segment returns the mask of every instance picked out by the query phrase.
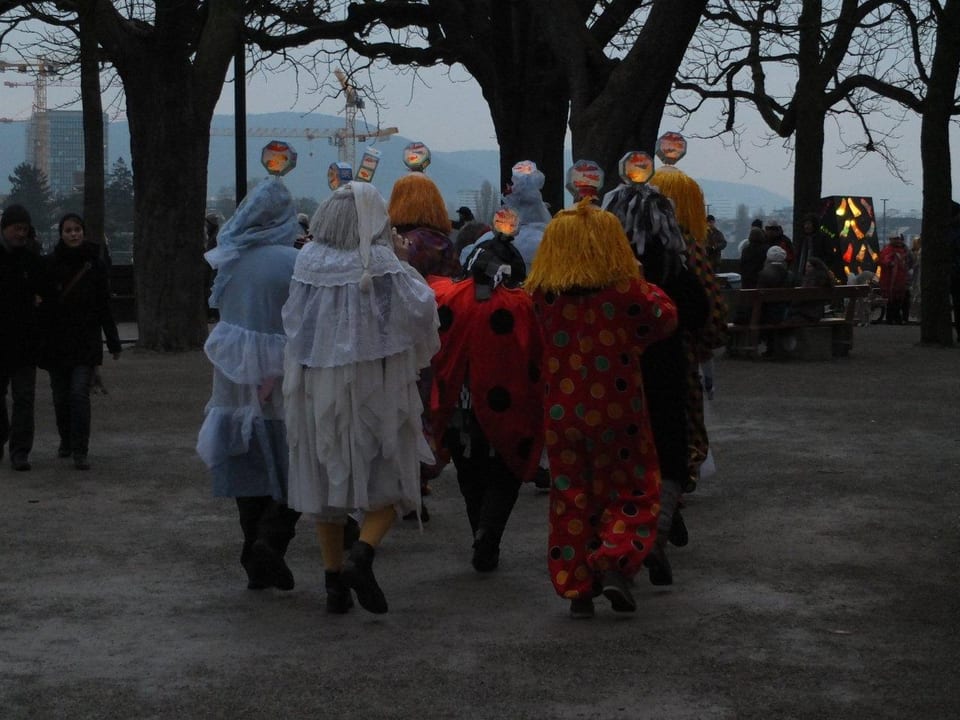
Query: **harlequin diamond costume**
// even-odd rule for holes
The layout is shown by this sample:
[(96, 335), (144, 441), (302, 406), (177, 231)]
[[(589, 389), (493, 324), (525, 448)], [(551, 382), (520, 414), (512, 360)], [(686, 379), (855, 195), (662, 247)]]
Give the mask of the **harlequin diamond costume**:
[(298, 231), (293, 198), (280, 179), (266, 179), (251, 191), (220, 231), (217, 246), (204, 255), (217, 272), (210, 298), (210, 307), (219, 309), (220, 320), (209, 335), (204, 349), (214, 368), (213, 390), (199, 434), (197, 451), (211, 472), (214, 496), (236, 498), (244, 538), (241, 556), (251, 590), (272, 586), (289, 591), (295, 582), (283, 559), (300, 513), (287, 507), (287, 450), (281, 388), (285, 339), (280, 311), (287, 297), (297, 252), (293, 247)]
[(617, 216), (625, 230), (635, 255), (642, 263), (644, 277), (662, 288), (676, 304), (678, 315), (678, 332), (648, 347), (642, 358), (646, 397), (662, 475), (661, 500), (657, 547), (647, 559), (651, 582), (658, 585), (672, 584), (672, 571), (665, 552), (665, 545), (669, 537), (676, 544), (685, 544), (685, 526), (677, 506), (689, 473), (688, 421), (686, 401), (690, 377), (686, 338), (704, 327), (708, 312), (707, 296), (697, 277), (688, 267), (688, 252), (683, 233), (678, 224), (672, 203), (654, 188), (644, 184), (622, 184), (604, 197), (603, 207)]
[(706, 251), (706, 237), (707, 233), (706, 210), (702, 190), (695, 180), (672, 165), (659, 168), (649, 182), (673, 202), (677, 219), (686, 241), (688, 264), (707, 295), (708, 313), (706, 322), (701, 329), (684, 332), (688, 362), (687, 422), (689, 453), (688, 470), (684, 490), (690, 492), (694, 490), (699, 479), (700, 469), (709, 451), (709, 441), (704, 417), (703, 394), (698, 364), (711, 358), (713, 350), (724, 345), (728, 314)]
[[(372, 572), (374, 551), (390, 527), (396, 514), (417, 510), (420, 502), (419, 463), (433, 460), (421, 430), (422, 405), (416, 384), (419, 369), (426, 367), (439, 346), (435, 295), (417, 271), (396, 257), (385, 202), (372, 185), (353, 181), (336, 190), (317, 210), (311, 222), (312, 239), (299, 253), (288, 300), (282, 311), (287, 340), (283, 386), (290, 452), (290, 506), (315, 515), (324, 562), (328, 612), (343, 613), (352, 605), (351, 589), (364, 609), (377, 613), (387, 612), (387, 602)], [(365, 510), (360, 537), (344, 560), (342, 527), (349, 511)]]
[(500, 235), (479, 245), (467, 260), (467, 275), (457, 279), (433, 277), (430, 283), (436, 294), (440, 321), (441, 348), (432, 361), (434, 380), (431, 398), (434, 428), (442, 433), (444, 446), (451, 452), (472, 532), (474, 569), (481, 572), (494, 570), (499, 564), (501, 538), (519, 492), (521, 482), (534, 480), (543, 444), (543, 388), (541, 376), (542, 339), (530, 296), (516, 287), (525, 277), (524, 263), (507, 237)]
[(634, 611), (636, 606), (629, 589), (628, 582), (640, 569), (656, 538), (659, 507), (660, 473), (645, 401), (640, 359), (645, 347), (675, 331), (676, 307), (660, 288), (644, 280), (617, 217), (583, 201), (573, 209), (559, 212), (547, 227), (524, 288), (531, 292), (544, 335), (547, 427), (545, 437), (553, 483), (550, 496), (549, 571), (557, 594), (571, 600), (571, 615), (581, 617), (593, 615), (592, 597), (601, 590), (617, 611)]

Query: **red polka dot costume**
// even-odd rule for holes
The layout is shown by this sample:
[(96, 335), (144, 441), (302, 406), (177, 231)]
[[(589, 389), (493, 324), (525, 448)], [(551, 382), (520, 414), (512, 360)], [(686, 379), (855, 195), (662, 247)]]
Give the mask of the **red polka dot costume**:
[(594, 596), (595, 577), (612, 568), (628, 578), (636, 574), (654, 543), (659, 506), (659, 467), (645, 404), (639, 360), (644, 347), (672, 333), (676, 326), (676, 307), (660, 288), (636, 278), (600, 290), (557, 293), (534, 292), (534, 302), (544, 330), (547, 428), (546, 441), (553, 483), (550, 505), (549, 571), (557, 594), (570, 599)]
[(447, 428), (464, 386), (469, 388), (472, 410), (490, 443), (516, 477), (523, 481), (531, 481), (536, 472), (543, 443), (542, 434), (543, 397), (540, 364), (542, 349), (540, 330), (532, 310), (529, 296), (521, 290), (498, 287), (489, 300), (479, 303), (474, 300), (474, 283), (472, 279), (456, 282), (449, 278), (431, 277), (430, 284), (436, 294), (440, 324), (441, 349), (433, 358), (434, 383), (431, 401), (434, 425), (442, 431)]

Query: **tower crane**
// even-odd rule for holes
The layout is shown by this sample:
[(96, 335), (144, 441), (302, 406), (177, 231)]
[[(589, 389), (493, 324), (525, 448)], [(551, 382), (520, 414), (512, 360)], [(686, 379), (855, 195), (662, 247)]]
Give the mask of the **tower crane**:
[[(254, 137), (303, 138), (309, 141), (322, 138), (328, 138), (330, 143), (340, 147), (338, 140), (344, 133), (343, 129), (279, 128), (254, 127), (247, 129), (246, 136)], [(397, 127), (388, 127), (354, 133), (354, 139), (363, 142), (373, 138), (385, 138), (399, 132)], [(210, 136), (234, 136), (234, 129), (230, 127), (216, 127), (210, 129)], [(342, 162), (342, 158), (337, 158)]]
[(16, 63), (12, 63), (0, 60), (0, 72), (9, 71), (33, 74), (32, 82), (4, 82), (7, 87), (30, 86), (34, 87), (33, 117), (35, 130), (32, 150), (32, 164), (42, 172), (45, 176), (49, 176), (50, 142), (49, 118), (47, 114), (47, 78), (56, 75), (66, 64), (42, 58)]
[[(328, 138), (330, 143), (338, 148), (338, 162), (347, 163), (355, 170), (356, 158), (356, 141), (365, 142), (373, 138), (385, 138), (398, 133), (398, 128), (392, 127), (356, 131), (356, 110), (364, 108), (364, 103), (344, 72), (337, 68), (334, 73), (341, 85), (345, 98), (345, 124), (343, 128), (329, 129), (252, 128), (248, 128), (246, 136), (289, 138), (303, 138), (310, 140), (321, 138)], [(235, 131), (227, 126), (210, 129), (210, 136), (233, 136)]]
[(345, 96), (345, 126), (342, 132), (334, 136), (334, 141), (338, 148), (338, 158), (340, 162), (345, 162), (355, 169), (356, 151), (356, 111), (364, 107), (363, 101), (358, 95), (356, 89), (342, 70), (337, 69), (333, 71), (340, 84)]

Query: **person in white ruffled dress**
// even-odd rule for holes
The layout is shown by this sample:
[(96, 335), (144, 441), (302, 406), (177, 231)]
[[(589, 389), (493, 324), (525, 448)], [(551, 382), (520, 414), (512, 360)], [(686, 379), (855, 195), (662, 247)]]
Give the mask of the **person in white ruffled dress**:
[[(422, 403), (417, 388), (417, 376), (439, 348), (438, 320), (434, 294), (420, 274), (397, 256), (385, 202), (377, 190), (367, 183), (351, 182), (340, 188), (318, 208), (311, 221), (312, 240), (304, 246), (297, 259), (288, 300), (282, 311), (287, 341), (283, 388), (290, 453), (289, 506), (314, 515), (325, 568), (326, 611), (345, 614), (353, 604), (351, 589), (362, 607), (373, 613), (387, 613), (388, 603), (372, 571), (373, 555), (397, 516), (420, 508), (419, 463), (434, 461), (421, 429)], [(364, 510), (359, 539), (344, 558), (342, 527), (350, 512)]]
[(220, 320), (209, 335), (204, 349), (214, 369), (213, 388), (198, 439), (197, 451), (211, 472), (214, 497), (235, 497), (243, 536), (241, 563), (248, 574), (248, 589), (275, 587), (287, 591), (294, 587), (294, 577), (283, 559), (300, 514), (287, 506), (287, 475), (288, 459), (281, 388), (285, 340), (281, 315), (297, 255), (293, 245), (299, 231), (293, 197), (278, 177), (258, 183), (219, 232), (217, 246), (204, 255), (217, 272), (210, 296), (210, 307), (219, 309)]

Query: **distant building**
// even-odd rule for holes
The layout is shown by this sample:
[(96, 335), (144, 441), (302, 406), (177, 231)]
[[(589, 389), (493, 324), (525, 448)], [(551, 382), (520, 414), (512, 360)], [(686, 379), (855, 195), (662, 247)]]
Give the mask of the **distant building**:
[[(35, 114), (27, 125), (27, 162), (39, 168), (46, 168), (49, 185), (54, 195), (66, 195), (83, 186), (84, 162), (84, 141), (82, 111), (48, 111), (41, 114)], [(104, 164), (107, 171), (109, 119), (104, 114)]]
[(465, 206), (469, 208), (476, 214), (479, 208), (481, 198), (480, 197), (481, 194), (479, 190), (469, 190), (461, 189), (457, 191), (457, 199), (458, 207)]

